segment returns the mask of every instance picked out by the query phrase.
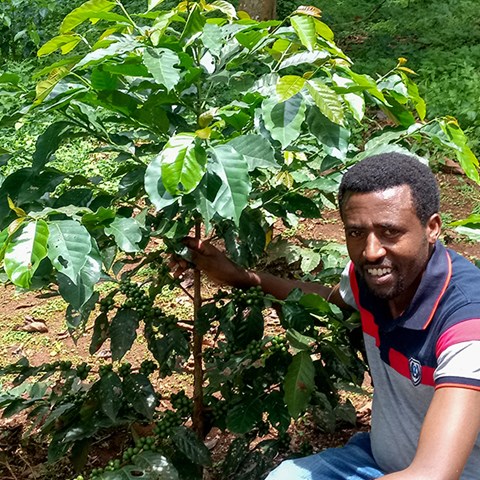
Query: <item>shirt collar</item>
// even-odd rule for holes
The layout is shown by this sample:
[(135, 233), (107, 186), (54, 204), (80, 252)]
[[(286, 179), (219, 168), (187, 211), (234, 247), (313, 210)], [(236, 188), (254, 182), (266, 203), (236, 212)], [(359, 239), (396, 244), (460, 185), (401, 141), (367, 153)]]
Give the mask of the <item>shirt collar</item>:
[[(369, 292), (367, 288), (361, 288), (361, 303), (374, 315), (375, 321), (381, 329), (390, 330), (398, 326), (415, 330), (423, 330), (427, 328), (431, 321), (436, 311), (438, 305), (449, 283), (451, 276), (451, 260), (446, 248), (438, 241), (437, 241), (419, 285), (410, 305), (400, 317), (393, 319), (391, 315), (386, 301), (381, 301)], [(357, 276), (357, 280), (359, 280), (359, 285), (363, 283)]]

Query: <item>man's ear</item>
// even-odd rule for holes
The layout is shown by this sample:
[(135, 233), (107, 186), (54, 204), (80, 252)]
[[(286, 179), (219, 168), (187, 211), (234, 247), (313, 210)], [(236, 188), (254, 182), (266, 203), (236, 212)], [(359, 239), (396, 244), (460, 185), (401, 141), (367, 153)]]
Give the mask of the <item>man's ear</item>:
[(440, 216), (437, 212), (428, 219), (426, 227), (426, 232), (429, 243), (433, 245), (438, 239), (440, 235), (441, 231), (442, 221)]

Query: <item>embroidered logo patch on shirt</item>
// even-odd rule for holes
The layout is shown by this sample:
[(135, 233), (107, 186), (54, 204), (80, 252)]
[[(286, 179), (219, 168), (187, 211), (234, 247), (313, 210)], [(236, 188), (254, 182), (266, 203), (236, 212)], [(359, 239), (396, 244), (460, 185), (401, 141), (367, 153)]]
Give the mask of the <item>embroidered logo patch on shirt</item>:
[(414, 386), (420, 385), (422, 376), (422, 371), (420, 362), (417, 359), (411, 358), (409, 360), (409, 367), (411, 379)]

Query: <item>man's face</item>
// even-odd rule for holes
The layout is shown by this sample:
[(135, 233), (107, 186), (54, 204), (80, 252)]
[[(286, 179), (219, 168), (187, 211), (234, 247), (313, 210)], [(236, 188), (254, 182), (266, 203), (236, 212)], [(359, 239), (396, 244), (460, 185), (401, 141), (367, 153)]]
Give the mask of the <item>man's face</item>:
[(388, 300), (392, 310), (399, 314), (408, 306), (418, 286), (433, 246), (440, 233), (441, 222), (438, 214), (432, 215), (426, 226), (422, 225), (416, 214), (409, 185), (402, 185), (381, 191), (368, 193), (352, 193), (347, 197), (342, 209), (342, 216), (345, 230), (348, 252), (357, 272), (362, 276), (370, 290), (380, 298)]

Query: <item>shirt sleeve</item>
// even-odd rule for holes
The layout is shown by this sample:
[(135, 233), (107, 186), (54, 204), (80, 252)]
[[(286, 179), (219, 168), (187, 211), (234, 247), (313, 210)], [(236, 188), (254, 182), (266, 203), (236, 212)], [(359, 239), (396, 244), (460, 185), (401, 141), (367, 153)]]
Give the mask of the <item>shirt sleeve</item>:
[(339, 291), (340, 295), (344, 302), (356, 310), (358, 310), (358, 307), (355, 301), (350, 281), (350, 268), (351, 262), (348, 262), (346, 266), (342, 272), (339, 285)]
[(439, 338), (436, 345), (437, 367), (435, 370), (434, 377), (436, 387), (455, 386), (480, 390), (480, 319), (469, 319), (457, 323), (446, 330)]

